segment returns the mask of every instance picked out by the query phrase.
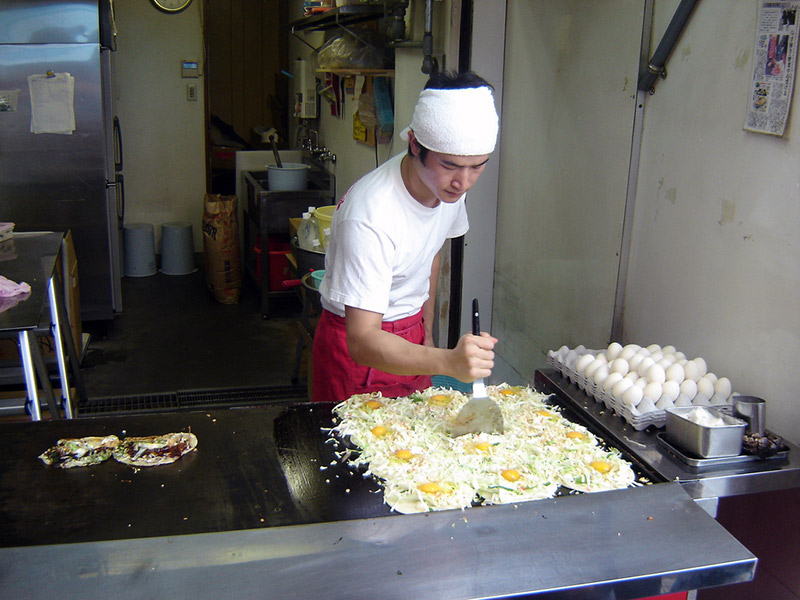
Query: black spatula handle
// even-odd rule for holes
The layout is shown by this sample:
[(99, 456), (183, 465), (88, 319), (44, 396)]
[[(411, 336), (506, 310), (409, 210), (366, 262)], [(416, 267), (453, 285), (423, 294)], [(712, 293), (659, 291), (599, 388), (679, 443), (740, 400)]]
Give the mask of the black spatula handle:
[(472, 303), (472, 330), (473, 335), (480, 336), (480, 328), (479, 307), (477, 298), (473, 298)]

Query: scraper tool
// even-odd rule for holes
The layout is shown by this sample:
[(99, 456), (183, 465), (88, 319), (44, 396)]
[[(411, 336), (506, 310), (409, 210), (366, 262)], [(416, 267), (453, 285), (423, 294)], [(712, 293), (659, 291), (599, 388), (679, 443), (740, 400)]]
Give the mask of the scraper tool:
[[(456, 417), (452, 431), (452, 436), (457, 437), (469, 433), (485, 432), (490, 433), (504, 433), (504, 422), (500, 407), (488, 395), (483, 379), (474, 381), (472, 398), (464, 405)], [(472, 307), (472, 327), (474, 335), (480, 336), (480, 329), (478, 300), (474, 297)]]

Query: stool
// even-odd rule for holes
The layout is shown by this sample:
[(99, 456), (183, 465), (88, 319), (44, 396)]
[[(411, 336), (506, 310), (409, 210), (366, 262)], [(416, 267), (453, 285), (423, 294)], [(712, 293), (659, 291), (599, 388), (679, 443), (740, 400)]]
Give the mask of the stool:
[(196, 271), (194, 251), (192, 224), (185, 222), (171, 222), (162, 224), (161, 229), (161, 272), (168, 275), (185, 275)]
[(123, 236), (124, 266), (124, 275), (131, 277), (144, 277), (154, 275), (157, 271), (156, 266), (154, 228), (152, 224), (142, 223), (132, 223), (124, 225)]

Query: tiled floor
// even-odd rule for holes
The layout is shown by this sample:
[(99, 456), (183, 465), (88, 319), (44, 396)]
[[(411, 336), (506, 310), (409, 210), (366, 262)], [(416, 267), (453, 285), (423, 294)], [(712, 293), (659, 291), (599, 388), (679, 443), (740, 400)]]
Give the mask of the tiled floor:
[[(84, 331), (92, 334), (82, 364), (82, 372), (89, 399), (128, 395), (155, 394), (189, 390), (291, 385), (291, 375), (294, 367), (297, 336), (296, 324), (302, 307), (298, 296), (293, 295), (270, 300), (270, 319), (262, 319), (258, 291), (246, 281), (238, 304), (226, 305), (216, 302), (206, 287), (205, 272), (201, 269), (189, 275), (169, 276), (161, 273), (148, 277), (123, 279), (123, 311), (110, 322), (84, 323)], [(299, 383), (306, 379), (304, 362)]]

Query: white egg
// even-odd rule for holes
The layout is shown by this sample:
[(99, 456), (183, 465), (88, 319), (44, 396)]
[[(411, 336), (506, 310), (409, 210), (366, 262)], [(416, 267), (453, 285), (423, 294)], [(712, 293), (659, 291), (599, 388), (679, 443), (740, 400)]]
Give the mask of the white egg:
[(717, 380), (718, 380), (718, 376), (715, 374), (711, 372), (707, 372), (703, 377), (707, 379), (714, 385), (715, 385)]
[(666, 361), (670, 364), (676, 363), (678, 359), (676, 357), (674, 353), (665, 353), (663, 358), (662, 361)]
[(678, 407), (683, 406), (691, 406), (692, 402), (690, 398), (682, 392), (674, 402), (674, 406)]
[(686, 395), (690, 400), (694, 398), (698, 392), (697, 387), (697, 383), (691, 379), (687, 379), (682, 382), (680, 386), (681, 395)]
[(677, 351), (675, 352), (674, 352), (676, 360), (677, 361), (686, 360), (687, 357), (686, 356), (683, 352)]
[(707, 376), (702, 376), (697, 382), (697, 387), (698, 395), (702, 395), (709, 399), (714, 393), (714, 385)]
[(581, 354), (585, 353), (586, 349), (584, 345), (580, 345), (575, 348), (575, 349), (577, 353)]
[(579, 374), (584, 374), (588, 366), (594, 362), (594, 357), (590, 354), (585, 354), (576, 360), (575, 367), (575, 371)]
[(651, 352), (646, 348), (642, 347), (636, 352), (639, 354), (640, 354), (645, 357), (648, 356), (650, 356)]
[(659, 352), (655, 352), (650, 355), (652, 359), (656, 362), (658, 362), (663, 359), (663, 355), (664, 356), (662, 352), (658, 351)]
[(674, 406), (674, 400), (668, 397), (665, 393), (656, 403), (656, 408), (660, 410), (664, 410), (673, 406)]
[(665, 372), (666, 377), (668, 381), (673, 381), (679, 384), (684, 381), (685, 377), (685, 373), (684, 369), (681, 365), (676, 363), (667, 368)]
[(651, 344), (646, 348), (651, 354), (656, 352), (661, 351), (661, 346), (657, 344)]
[(685, 366), (687, 363), (688, 362), (686, 358), (684, 357), (679, 359), (676, 362), (676, 364), (678, 364), (685, 368)]
[(709, 397), (702, 393), (698, 393), (692, 401), (692, 404), (696, 406), (706, 406), (710, 405), (710, 401)]
[(621, 358), (627, 361), (637, 353), (636, 349), (633, 349), (628, 347), (624, 347), (618, 356), (618, 358)]
[(698, 364), (693, 360), (687, 362), (684, 366), (685, 378), (689, 380), (698, 381), (703, 374), (700, 371)]
[(676, 350), (675, 346), (671, 345), (667, 345), (663, 347), (662, 346), (662, 351), (665, 355), (670, 354), (675, 354)]
[(637, 386), (634, 385), (625, 391), (622, 396), (622, 402), (629, 406), (635, 406), (641, 402), (643, 397), (643, 390)]
[(630, 379), (624, 378), (617, 383), (616, 383), (612, 389), (612, 396), (617, 399), (621, 400), (623, 393), (633, 386), (633, 383)]
[(658, 383), (659, 385), (663, 384), (666, 380), (665, 370), (661, 365), (657, 364), (653, 364), (647, 371), (646, 376), (648, 382)]
[(645, 377), (649, 368), (655, 364), (655, 362), (651, 357), (646, 357), (642, 359), (637, 368), (637, 372), (638, 372), (640, 376)]
[(649, 413), (657, 410), (656, 405), (654, 400), (646, 396), (642, 400), (636, 407), (639, 412), (643, 414)]
[(670, 360), (666, 357), (656, 362), (658, 363), (655, 363), (659, 365), (666, 371), (666, 369), (673, 365), (674, 361)]
[(730, 396), (732, 392), (732, 385), (730, 381), (727, 377), (721, 377), (715, 382), (714, 386), (715, 390), (715, 394), (718, 394), (726, 398)]
[(631, 370), (637, 370), (639, 365), (645, 358), (642, 354), (635, 354), (628, 360)]
[(640, 345), (634, 343), (630, 343), (630, 344), (625, 345), (623, 349), (629, 349), (633, 351), (634, 353), (641, 349)]
[(655, 402), (660, 398), (663, 392), (661, 383), (651, 382), (646, 385), (643, 391), (645, 398), (648, 398)]
[(596, 385), (602, 385), (605, 380), (609, 375), (609, 370), (607, 364), (602, 364), (595, 372), (593, 378)]
[(643, 389), (646, 387), (647, 383), (648, 383), (646, 379), (642, 377), (639, 377), (634, 381), (634, 385)]
[(629, 365), (626, 359), (618, 358), (610, 363), (610, 372), (614, 373), (618, 373), (624, 376), (629, 372)]
[(668, 380), (663, 384), (662, 389), (662, 397), (667, 397), (672, 402), (677, 398), (680, 393), (680, 385), (676, 381)]
[(584, 375), (589, 379), (593, 378), (594, 375), (598, 368), (606, 364), (605, 359), (596, 358), (585, 368)]
[(608, 347), (606, 351), (606, 355), (609, 361), (616, 359), (622, 351), (622, 346), (617, 342), (612, 342)]
[(701, 357), (696, 357), (693, 361), (698, 367), (701, 377), (705, 375), (708, 371), (706, 361)]
[(632, 370), (626, 374), (625, 378), (633, 382), (637, 381), (639, 377), (637, 371), (633, 370)]
[(610, 392), (614, 385), (618, 382), (623, 379), (623, 375), (617, 372), (611, 372), (605, 380), (602, 386), (604, 391)]

